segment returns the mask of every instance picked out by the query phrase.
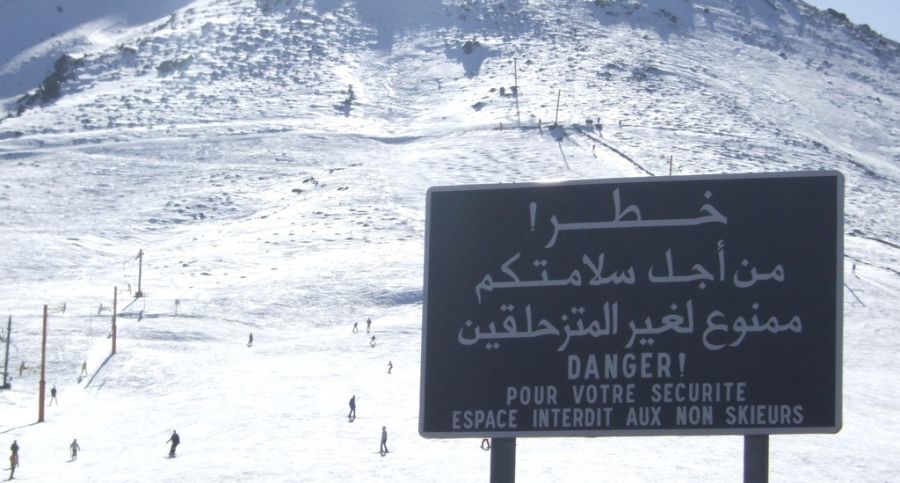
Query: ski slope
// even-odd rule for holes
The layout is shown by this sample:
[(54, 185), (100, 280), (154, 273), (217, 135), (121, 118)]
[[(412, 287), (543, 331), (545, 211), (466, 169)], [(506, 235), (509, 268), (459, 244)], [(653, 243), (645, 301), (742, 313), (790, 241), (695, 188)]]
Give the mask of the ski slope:
[[(9, 116), (0, 121), (0, 316), (12, 315), (11, 390), (0, 392), (0, 444), (22, 446), (16, 478), (31, 481), (486, 481), (490, 454), (479, 448), (480, 439), (426, 440), (417, 435), (426, 189), (436, 185), (546, 181), (667, 175), (671, 155), (674, 175), (837, 169), (846, 176), (843, 428), (837, 435), (790, 435), (770, 438), (771, 481), (890, 481), (900, 471), (898, 429), (896, 299), (900, 293), (898, 44), (794, 0), (646, 0), (639, 2), (534, 1), (530, 2), (210, 0), (141, 3), (93, 1), (0, 3), (0, 97)], [(520, 481), (735, 481), (742, 476), (742, 437), (519, 438), (516, 472)], [(57, 386), (60, 405), (45, 409), (46, 423), (36, 424), (42, 305), (50, 305), (46, 387)], [(25, 104), (20, 100), (47, 75), (62, 51), (79, 59), (52, 102)], [(109, 358), (112, 287), (119, 287), (118, 352)], [(350, 329), (371, 317), (377, 344)], [(172, 429), (183, 437), (176, 459), (166, 459)], [(138, 251), (143, 249), (142, 298), (131, 300), (137, 287)], [(390, 454), (377, 455), (382, 425), (388, 429)], [(68, 446), (75, 437), (83, 449), (77, 461), (69, 463)], [(348, 400), (356, 394), (358, 419), (347, 422)], [(77, 382), (83, 360), (90, 376)], [(467, 55), (465, 41), (478, 41)]]

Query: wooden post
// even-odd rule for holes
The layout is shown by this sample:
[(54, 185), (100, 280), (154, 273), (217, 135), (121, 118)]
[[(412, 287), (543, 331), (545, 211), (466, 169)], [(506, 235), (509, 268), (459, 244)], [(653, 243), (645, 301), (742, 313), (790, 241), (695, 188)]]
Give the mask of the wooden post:
[(520, 127), (520, 114), (518, 96), (517, 71), (517, 62), (515, 57), (514, 60), (514, 88), (515, 86), (514, 94), (516, 103), (517, 113), (517, 127)]
[(142, 270), (142, 262), (143, 252), (141, 248), (137, 256), (139, 263), (139, 269), (138, 286), (137, 291), (134, 295), (135, 298), (139, 298), (143, 296), (141, 288)]
[(768, 435), (744, 435), (744, 483), (768, 483)]
[(516, 438), (492, 438), (491, 445), (490, 480), (491, 483), (515, 483)]
[(114, 294), (112, 314), (112, 324), (111, 331), (112, 345), (111, 354), (116, 354), (116, 348), (117, 328), (116, 324), (117, 312), (117, 287), (114, 287)]
[(7, 381), (8, 375), (9, 347), (11, 336), (11, 314), (8, 319), (8, 323), (5, 348), (5, 353), (3, 375), (3, 383), (0, 389), (11, 389), (11, 384)]
[(41, 363), (39, 387), (39, 415), (38, 422), (44, 422), (44, 411), (45, 389), (46, 382), (45, 379), (46, 353), (47, 326), (48, 312), (48, 305), (43, 305), (43, 328), (41, 352)]

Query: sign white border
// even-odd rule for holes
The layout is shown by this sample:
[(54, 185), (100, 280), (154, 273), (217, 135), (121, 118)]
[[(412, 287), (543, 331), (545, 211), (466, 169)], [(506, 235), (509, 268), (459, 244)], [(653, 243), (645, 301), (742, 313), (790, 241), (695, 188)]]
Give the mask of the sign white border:
[[(429, 188), (426, 194), (426, 212), (422, 322), (421, 360), (420, 366), (419, 433), (424, 438), (472, 438), (481, 437), (504, 438), (529, 437), (567, 437), (693, 435), (752, 435), (838, 433), (842, 426), (843, 306), (844, 275), (843, 270), (844, 248), (844, 177), (841, 172), (832, 170), (765, 173), (702, 175), (643, 178), (617, 178), (569, 181), (546, 183), (541, 182), (439, 186)], [(424, 430), (426, 359), (425, 355), (427, 335), (428, 291), (432, 192), (529, 189), (552, 186), (557, 187), (604, 184), (663, 183), (671, 181), (720, 180), (775, 178), (803, 178), (808, 177), (837, 177), (836, 210), (836, 258), (835, 262), (836, 290), (834, 313), (836, 334), (835, 343), (835, 425), (820, 427), (785, 427), (682, 429), (580, 430), (429, 432)]]

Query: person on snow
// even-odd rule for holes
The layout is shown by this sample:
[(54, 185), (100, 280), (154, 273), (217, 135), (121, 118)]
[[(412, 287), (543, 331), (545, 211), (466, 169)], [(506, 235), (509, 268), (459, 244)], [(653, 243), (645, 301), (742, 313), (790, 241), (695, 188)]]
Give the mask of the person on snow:
[(15, 439), (10, 448), (11, 452), (10, 459), (10, 473), (9, 480), (12, 480), (14, 476), (15, 470), (19, 465), (19, 460), (18, 455), (19, 447)]
[(82, 376), (86, 376), (88, 375), (87, 370), (87, 366), (86, 361), (84, 361), (81, 367), (81, 374)]
[(350, 400), (349, 403), (350, 410), (348, 414), (348, 419), (352, 421), (353, 420), (355, 419), (356, 415), (356, 410), (355, 395), (353, 395)]
[(370, 333), (371, 327), (371, 322), (372, 324), (371, 318), (367, 318), (367, 334)]
[(58, 405), (58, 401), (56, 397), (57, 391), (55, 385), (51, 388), (50, 394), (51, 392), (51, 397), (50, 402), (48, 406), (52, 406), (53, 402), (56, 402)]
[(388, 366), (388, 370), (387, 373), (390, 374), (392, 374), (391, 373), (393, 366), (392, 362), (389, 360)]
[(180, 437), (174, 429), (173, 433), (167, 441), (167, 443), (171, 442), (171, 446), (169, 456), (171, 458), (175, 457), (176, 449), (180, 442)]
[(354, 322), (352, 331), (353, 333), (357, 333), (358, 331), (358, 322)]
[(81, 449), (77, 442), (77, 438), (72, 441), (69, 447), (71, 452), (71, 457), (73, 461), (77, 459), (77, 454), (80, 449)]
[(381, 441), (380, 448), (379, 452), (383, 455), (389, 452), (389, 451), (386, 445), (387, 441), (387, 433), (386, 428), (384, 425), (382, 428)]
[(247, 347), (252, 347), (253, 341), (253, 336), (252, 331), (249, 335), (249, 338), (247, 343)]
[(24, 370), (28, 369), (27, 368), (25, 363), (24, 360), (22, 360), (19, 369), (19, 376), (21, 377)]
[(373, 347), (376, 345), (376, 337), (373, 335), (370, 340), (370, 346)]

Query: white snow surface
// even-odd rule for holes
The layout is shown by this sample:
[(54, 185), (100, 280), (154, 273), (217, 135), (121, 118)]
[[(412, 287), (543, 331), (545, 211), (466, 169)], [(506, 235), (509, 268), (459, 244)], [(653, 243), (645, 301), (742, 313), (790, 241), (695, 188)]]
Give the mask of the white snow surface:
[[(21, 445), (17, 479), (28, 481), (487, 481), (490, 458), (475, 439), (425, 440), (418, 435), (425, 192), (431, 186), (666, 175), (671, 154), (675, 175), (836, 169), (846, 176), (843, 429), (835, 435), (787, 435), (770, 437), (771, 481), (892, 481), (900, 474), (900, 401), (897, 299), (900, 295), (900, 46), (868, 30), (794, 0), (490, 1), (372, 0), (0, 1), (0, 96), (8, 115), (0, 123), (0, 316), (13, 318), (10, 370), (13, 389), (0, 392), (0, 446)], [(734, 481), (741, 478), (743, 441), (739, 436), (518, 438), (516, 470), (519, 481)], [(59, 404), (45, 409), (45, 423), (37, 424), (42, 305), (50, 307), (46, 383), (58, 389)], [(62, 52), (73, 56), (54, 99), (27, 101)], [(109, 357), (112, 287), (119, 287), (118, 352)], [(169, 461), (165, 442), (174, 428), (183, 437), (178, 457)], [(138, 264), (135, 255), (143, 249), (143, 298), (136, 299)], [(381, 426), (388, 427), (390, 455), (377, 454)], [(347, 423), (350, 395), (357, 396), (358, 420)], [(83, 452), (69, 463), (68, 444), (77, 437)], [(364, 326), (370, 316), (378, 344), (370, 348)], [(519, 103), (512, 94), (514, 58), (518, 69)], [(560, 92), (559, 130), (549, 131)], [(87, 362), (89, 377), (77, 381), (82, 360)]]

